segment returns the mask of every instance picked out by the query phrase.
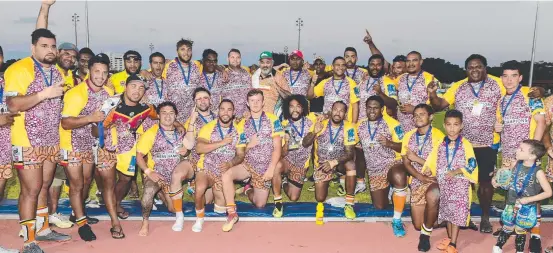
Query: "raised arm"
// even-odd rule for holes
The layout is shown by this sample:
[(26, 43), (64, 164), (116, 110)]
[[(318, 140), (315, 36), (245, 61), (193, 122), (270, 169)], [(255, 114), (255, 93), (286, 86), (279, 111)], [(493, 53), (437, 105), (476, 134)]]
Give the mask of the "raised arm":
[[(366, 35), (364, 38), (364, 42), (368, 45), (372, 55), (378, 54), (384, 56), (381, 51), (377, 48), (370, 34), (366, 28)], [(384, 66), (383, 66), (385, 70), (389, 70), (390, 68), (390, 64), (386, 59), (384, 62)]]
[(42, 3), (37, 20), (35, 29), (39, 29), (42, 28), (47, 29), (48, 27), (48, 23), (49, 11), (50, 7), (54, 4), (56, 0), (43, 0)]

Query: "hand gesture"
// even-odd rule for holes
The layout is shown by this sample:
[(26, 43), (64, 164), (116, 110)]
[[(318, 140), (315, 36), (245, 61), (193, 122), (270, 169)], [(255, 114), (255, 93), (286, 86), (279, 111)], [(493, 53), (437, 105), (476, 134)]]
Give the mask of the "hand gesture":
[(498, 133), (501, 133), (503, 129), (503, 124), (500, 122), (496, 122), (494, 125), (494, 131)]
[(63, 95), (64, 90), (63, 86), (64, 82), (62, 81), (51, 86), (47, 87), (40, 92), (39, 93), (43, 100), (48, 99), (50, 99), (60, 97)]
[(270, 168), (264, 173), (263, 178), (264, 181), (268, 181), (272, 180), (274, 173), (274, 168)]
[(16, 117), (20, 115), (19, 113), (6, 113), (0, 115), (0, 126), (9, 126), (13, 125), (14, 121), (14, 117)]
[(414, 110), (414, 106), (410, 104), (401, 104), (399, 107), (400, 111), (405, 114), (412, 114)]
[(436, 94), (437, 90), (438, 90), (438, 86), (436, 81), (434, 77), (433, 77), (432, 81), (428, 84), (427, 88), (427, 92), (430, 94)]
[(225, 137), (222, 141), (224, 144), (225, 145), (231, 144), (232, 143), (234, 139), (232, 135), (231, 134), (227, 134), (227, 136), (225, 136)]
[(381, 95), (383, 93), (380, 85), (378, 81), (373, 85), (373, 89), (377, 95)]
[(222, 163), (217, 166), (220, 171), (224, 172), (226, 171), (232, 167), (232, 163), (230, 162), (224, 162)]
[(544, 98), (545, 96), (545, 90), (541, 87), (533, 87), (530, 89), (530, 93), (527, 95), (531, 98), (535, 99), (540, 98)]
[(322, 121), (319, 119), (317, 119), (317, 123), (316, 121), (314, 128), (314, 133), (316, 134), (322, 131), (323, 127)]
[[(145, 173), (149, 179), (150, 179), (154, 182), (158, 183), (163, 184), (163, 180), (162, 180), (161, 176), (157, 172), (149, 170), (150, 171)], [(161, 181), (162, 183), (160, 183)]]
[(386, 138), (383, 136), (379, 136), (377, 139), (377, 140), (380, 144), (381, 145), (385, 147), (389, 147), (390, 145), (390, 141)]
[(418, 157), (418, 155), (417, 155), (409, 149), (407, 149), (407, 156), (406, 154), (407, 159), (410, 159), (408, 160), (413, 161), (417, 159)]
[(42, 0), (42, 4), (44, 5), (51, 6), (57, 1), (55, 0)]
[(304, 70), (309, 70), (311, 68), (311, 64), (310, 66), (309, 62), (305, 61), (307, 62), (304, 62), (303, 67)]
[(199, 113), (196, 107), (197, 106), (194, 106), (190, 114), (190, 118), (189, 123), (190, 126), (194, 125), (196, 121), (199, 116)]
[(324, 164), (317, 169), (324, 171), (323, 172), (327, 173), (331, 172), (331, 171), (333, 168), (330, 162), (331, 161), (327, 161), (323, 163)]
[(89, 115), (88, 116), (88, 122), (91, 123), (97, 123), (103, 121), (105, 118), (105, 116), (103, 112), (101, 111), (96, 111)]
[(259, 140), (258, 136), (257, 135), (253, 135), (250, 139), (249, 144), (248, 142), (248, 147), (250, 148), (254, 148), (256, 146), (260, 143)]
[(365, 31), (366, 31), (366, 34), (363, 40), (366, 44), (368, 44), (372, 42), (372, 37), (369, 32), (367, 28)]
[(148, 81), (150, 81), (154, 79), (155, 78), (151, 72), (146, 70), (141, 70), (140, 73), (141, 76)]

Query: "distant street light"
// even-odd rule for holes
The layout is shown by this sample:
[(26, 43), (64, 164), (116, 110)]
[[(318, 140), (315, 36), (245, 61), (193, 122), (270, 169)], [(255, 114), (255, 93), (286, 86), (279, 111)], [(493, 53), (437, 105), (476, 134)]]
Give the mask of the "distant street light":
[(300, 18), (299, 17), (296, 21), (296, 25), (298, 28), (298, 45), (297, 49), (300, 50), (301, 33), (301, 29), (303, 26), (303, 20)]
[(77, 29), (77, 22), (81, 21), (79, 19), (79, 17), (75, 12), (72, 17), (73, 25), (74, 23), (75, 37), (75, 46), (79, 47), (78, 46)]
[(288, 53), (288, 46), (286, 46), (284, 47), (285, 59), (285, 63), (289, 62), (287, 61)]
[(151, 43), (150, 42), (149, 47), (152, 55), (154, 49), (154, 45)]

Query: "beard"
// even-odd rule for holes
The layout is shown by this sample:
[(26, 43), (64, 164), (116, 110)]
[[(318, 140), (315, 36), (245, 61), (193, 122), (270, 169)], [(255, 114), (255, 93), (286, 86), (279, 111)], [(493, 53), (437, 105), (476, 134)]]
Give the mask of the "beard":
[(179, 60), (184, 63), (189, 63), (191, 59), (191, 58), (187, 60), (183, 59), (179, 54), (178, 56)]
[(224, 124), (226, 124), (230, 123), (233, 119), (235, 117), (231, 116), (233, 117), (229, 117), (229, 119), (225, 121), (222, 117), (219, 117), (219, 121)]
[(261, 73), (264, 75), (269, 75), (271, 73), (272, 69), (272, 67), (269, 67), (265, 69), (263, 68), (261, 68)]

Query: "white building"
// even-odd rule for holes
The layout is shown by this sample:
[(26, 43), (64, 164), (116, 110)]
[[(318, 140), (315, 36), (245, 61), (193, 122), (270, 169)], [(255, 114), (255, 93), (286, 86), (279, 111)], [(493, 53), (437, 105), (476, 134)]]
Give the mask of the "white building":
[(123, 70), (124, 70), (124, 64), (123, 53), (119, 53), (108, 52), (104, 53), (109, 57), (110, 63), (110, 71), (119, 72)]

